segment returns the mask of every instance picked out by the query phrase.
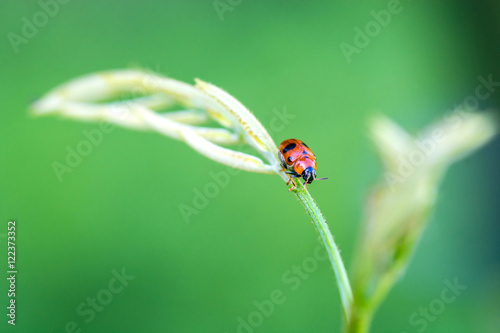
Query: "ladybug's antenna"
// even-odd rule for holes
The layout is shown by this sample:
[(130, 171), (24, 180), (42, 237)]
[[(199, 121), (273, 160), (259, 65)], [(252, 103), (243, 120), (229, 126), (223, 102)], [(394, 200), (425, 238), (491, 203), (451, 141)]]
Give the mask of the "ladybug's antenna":
[(320, 178), (318, 179), (314, 179), (317, 180), (326, 180), (329, 178)]

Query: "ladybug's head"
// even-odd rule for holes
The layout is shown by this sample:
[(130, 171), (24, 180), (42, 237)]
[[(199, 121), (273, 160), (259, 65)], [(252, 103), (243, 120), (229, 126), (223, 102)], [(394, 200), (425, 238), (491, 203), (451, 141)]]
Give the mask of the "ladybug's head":
[(303, 183), (306, 184), (311, 184), (314, 179), (316, 179), (316, 170), (312, 167), (307, 167), (304, 171), (302, 175), (303, 178), (305, 182)]

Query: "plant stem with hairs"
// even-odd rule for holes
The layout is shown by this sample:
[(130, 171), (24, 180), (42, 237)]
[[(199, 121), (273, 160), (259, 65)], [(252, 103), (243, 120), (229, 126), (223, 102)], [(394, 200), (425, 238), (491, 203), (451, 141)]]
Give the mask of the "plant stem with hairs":
[(345, 321), (349, 322), (351, 315), (350, 313), (353, 302), (353, 296), (347, 272), (343, 263), (338, 246), (337, 246), (326, 222), (318, 207), (309, 193), (299, 181), (297, 181), (297, 188), (295, 191), (297, 198), (301, 201), (319, 233), (328, 254), (336, 279), (341, 301)]

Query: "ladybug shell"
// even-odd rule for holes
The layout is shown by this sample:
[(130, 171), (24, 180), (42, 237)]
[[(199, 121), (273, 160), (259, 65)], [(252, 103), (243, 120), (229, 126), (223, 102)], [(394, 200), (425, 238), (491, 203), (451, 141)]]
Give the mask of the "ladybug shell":
[(307, 168), (312, 167), (316, 172), (316, 160), (315, 156), (309, 148), (305, 143), (297, 139), (287, 139), (280, 144), (278, 154), (280, 158), (282, 167), (287, 170), (291, 171), (298, 176), (302, 176), (304, 172)]

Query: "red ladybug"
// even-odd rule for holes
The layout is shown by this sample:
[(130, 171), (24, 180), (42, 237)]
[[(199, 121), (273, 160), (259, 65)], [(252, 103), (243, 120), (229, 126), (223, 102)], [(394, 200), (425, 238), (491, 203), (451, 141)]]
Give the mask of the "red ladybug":
[[(302, 177), (304, 180), (304, 186), (306, 186), (316, 179), (316, 157), (305, 143), (296, 139), (288, 139), (280, 143), (278, 155), (281, 162), (281, 166), (285, 169), (287, 174), (291, 177), (296, 178)], [(321, 178), (319, 180), (328, 179), (326, 178)], [(297, 188), (294, 186), (291, 190)], [(289, 183), (292, 179), (290, 178)]]

